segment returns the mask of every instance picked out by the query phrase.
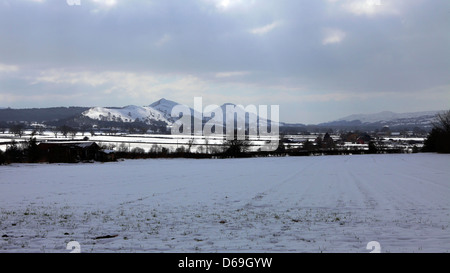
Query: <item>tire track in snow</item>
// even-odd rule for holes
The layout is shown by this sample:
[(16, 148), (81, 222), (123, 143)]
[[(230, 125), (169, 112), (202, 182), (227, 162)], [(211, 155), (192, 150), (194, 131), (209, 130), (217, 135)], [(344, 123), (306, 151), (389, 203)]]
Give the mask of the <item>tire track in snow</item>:
[(359, 194), (363, 197), (363, 201), (365, 205), (365, 209), (370, 209), (372, 210), (376, 208), (379, 204), (379, 202), (377, 202), (377, 199), (380, 200), (379, 195), (378, 198), (375, 198), (374, 191), (369, 189), (366, 184), (364, 186), (362, 180), (357, 177), (354, 172), (348, 172), (351, 177), (353, 182), (358, 190)]
[(366, 171), (363, 175), (357, 175), (352, 171), (350, 169), (350, 173), (364, 199), (365, 204), (367, 209), (379, 211), (399, 211), (411, 204), (410, 200), (397, 194), (403, 192), (403, 190), (398, 184), (398, 172), (395, 172), (395, 167), (391, 166), (385, 166), (385, 162), (374, 159), (377, 156), (372, 156), (374, 163), (368, 163)]
[[(257, 205), (254, 203), (264, 203), (266, 198), (268, 195), (273, 196), (280, 192), (283, 187), (286, 187), (287, 184), (294, 182), (299, 183), (297, 179), (302, 172), (306, 169), (318, 164), (316, 158), (310, 158), (313, 160), (307, 165), (303, 165), (302, 168), (296, 171), (269, 188), (263, 191), (257, 193), (242, 207), (245, 209), (259, 207), (265, 207), (273, 205), (268, 203), (261, 205)], [(312, 182), (305, 180), (308, 184), (308, 188), (312, 187)]]
[[(365, 183), (370, 189), (383, 206), (389, 204), (392, 209), (398, 210), (402, 210), (405, 208), (423, 207), (428, 205), (430, 201), (429, 199), (424, 199), (422, 195), (426, 193), (431, 193), (436, 194), (444, 190), (448, 191), (450, 189), (441, 184), (422, 177), (415, 176), (412, 174), (418, 170), (415, 166), (415, 161), (409, 159), (408, 157), (406, 161), (402, 156), (402, 160), (390, 161), (388, 166), (384, 161), (376, 161), (377, 165), (373, 165), (374, 172), (378, 175), (368, 175), (372, 178), (370, 183)], [(428, 183), (438, 190), (433, 190), (423, 184), (424, 183)], [(372, 158), (376, 158), (376, 156), (372, 156)]]

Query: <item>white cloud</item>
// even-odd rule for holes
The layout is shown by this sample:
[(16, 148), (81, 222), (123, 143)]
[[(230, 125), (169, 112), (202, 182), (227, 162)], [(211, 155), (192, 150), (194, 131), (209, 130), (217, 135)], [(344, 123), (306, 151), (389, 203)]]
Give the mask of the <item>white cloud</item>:
[(28, 80), (33, 84), (45, 83), (45, 84), (85, 85), (92, 87), (104, 94), (113, 95), (117, 97), (140, 98), (144, 99), (163, 97), (167, 92), (176, 93), (194, 93), (205, 89), (207, 85), (204, 81), (194, 76), (190, 75), (157, 74), (149, 73), (138, 73), (118, 71), (92, 72), (93, 71), (83, 72), (71, 72), (56, 70), (48, 70), (41, 72), (40, 76)]
[(217, 9), (221, 11), (227, 11), (232, 10), (238, 8), (245, 8), (250, 6), (254, 4), (255, 0), (203, 0), (205, 1), (213, 4), (216, 8)]
[(40, 75), (32, 80), (32, 84), (44, 83), (59, 84), (83, 84), (95, 87), (99, 86), (106, 83), (110, 82), (119, 76), (122, 80), (125, 75), (115, 72), (103, 72), (99, 73), (85, 72), (69, 72), (57, 70), (47, 70), (40, 73)]
[(95, 3), (100, 4), (105, 6), (109, 6), (109, 7), (113, 6), (117, 4), (117, 1), (115, 0), (91, 0)]
[(254, 28), (249, 30), (250, 33), (257, 35), (263, 35), (282, 25), (281, 21), (276, 21), (272, 23), (261, 27)]
[(164, 45), (169, 42), (169, 41), (173, 39), (172, 38), (169, 34), (165, 34), (153, 44), (155, 44), (155, 46), (160, 47)]
[(343, 31), (339, 29), (327, 28), (328, 29), (324, 29), (324, 37), (322, 41), (322, 43), (323, 45), (334, 44), (342, 42), (345, 38), (346, 37), (346, 33)]
[(345, 1), (342, 4), (342, 8), (346, 11), (355, 15), (361, 16), (365, 15), (365, 16), (388, 15), (394, 15), (399, 13), (397, 9), (393, 5), (393, 1), (381, 0), (353, 0), (349, 1)]
[(215, 77), (218, 78), (224, 78), (235, 77), (244, 76), (250, 74), (250, 72), (248, 71), (230, 71), (228, 72), (222, 72), (216, 73)]
[[(96, 8), (92, 9), (91, 12), (95, 14), (101, 12), (103, 9), (103, 11), (107, 11), (116, 6), (117, 4), (117, 0), (91, 0), (92, 2), (96, 4)], [(83, 0), (79, 0), (82, 2), (80, 2), (81, 6), (83, 4)]]
[(1, 64), (0, 62), (0, 73), (15, 72), (17, 72), (19, 69), (19, 67), (15, 65), (11, 65)]
[(216, 2), (216, 7), (222, 9), (226, 9), (233, 6), (237, 4), (242, 1), (238, 0), (220, 0)]

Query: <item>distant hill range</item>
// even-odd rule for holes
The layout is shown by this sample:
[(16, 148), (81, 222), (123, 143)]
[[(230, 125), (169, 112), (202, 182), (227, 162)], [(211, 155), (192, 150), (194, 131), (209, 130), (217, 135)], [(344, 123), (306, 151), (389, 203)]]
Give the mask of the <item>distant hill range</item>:
[(51, 108), (38, 108), (22, 109), (0, 108), (0, 122), (46, 122), (53, 121), (62, 120), (70, 118), (81, 115), (85, 111), (89, 110), (89, 107), (53, 107)]
[[(171, 114), (173, 108), (180, 103), (163, 98), (146, 106), (139, 106), (131, 105), (123, 107), (62, 107), (23, 109), (0, 108), (0, 123), (14, 122), (43, 123), (50, 125), (58, 125), (69, 124), (72, 126), (89, 126), (95, 124), (101, 126), (117, 126), (137, 123), (141, 124), (162, 126), (164, 124), (169, 125), (175, 121)], [(290, 131), (294, 132), (309, 131), (323, 128), (337, 130), (335, 129), (358, 130), (373, 130), (388, 126), (392, 129), (409, 129), (418, 128), (428, 130), (432, 127), (432, 123), (438, 113), (444, 111), (433, 111), (406, 113), (397, 113), (385, 111), (380, 113), (370, 114), (360, 114), (352, 115), (333, 121), (312, 125), (279, 123), (280, 128), (286, 128)], [(227, 112), (226, 106), (234, 106), (240, 114), (244, 110), (231, 103), (227, 103), (220, 106), (223, 116), (224, 121), (235, 117)], [(255, 113), (249, 113), (244, 122), (247, 123), (251, 120), (258, 120), (260, 124), (269, 122), (261, 118)], [(194, 115), (194, 110), (190, 107), (191, 115)], [(206, 122), (208, 118), (204, 117), (202, 122)]]
[(414, 128), (416, 127), (424, 129), (430, 129), (434, 120), (435, 120), (437, 114), (444, 112), (445, 111), (426, 111), (420, 112), (398, 113), (387, 111), (371, 114), (357, 114), (348, 116), (334, 121), (318, 124), (319, 126), (339, 128), (351, 127), (372, 128), (388, 127), (396, 129), (407, 128)]

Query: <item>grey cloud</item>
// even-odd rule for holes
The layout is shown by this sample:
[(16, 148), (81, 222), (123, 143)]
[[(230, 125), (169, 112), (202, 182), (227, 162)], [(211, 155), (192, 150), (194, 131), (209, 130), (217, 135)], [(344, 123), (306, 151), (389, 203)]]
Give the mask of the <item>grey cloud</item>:
[[(81, 0), (81, 6), (68, 6), (64, 1), (48, 0), (42, 3), (35, 3), (31, 1), (4, 1), (0, 9), (0, 64), (17, 66), (23, 69), (17, 73), (16, 78), (28, 79), (43, 70), (54, 69), (74, 71), (121, 71), (141, 73), (193, 75), (211, 83), (211, 89), (226, 84), (231, 87), (235, 84), (254, 87), (249, 94), (259, 89), (263, 92), (274, 91), (280, 86), (302, 95), (305, 89), (308, 94), (326, 94), (330, 92), (366, 93), (387, 92), (407, 94), (450, 84), (448, 77), (450, 65), (450, 16), (450, 1), (395, 1), (396, 12), (370, 16), (356, 15), (344, 10), (339, 3), (344, 2), (293, 0), (272, 1), (260, 0), (223, 10), (216, 8), (216, 3), (207, 0), (185, 1), (117, 1), (117, 5), (104, 10), (92, 1)], [(338, 42), (323, 45), (325, 29), (336, 29), (345, 34)], [(269, 31), (254, 34), (249, 30), (260, 29), (274, 23), (278, 24)], [(215, 77), (219, 73), (233, 73), (234, 77)], [(77, 92), (77, 88), (72, 87), (70, 92)]]

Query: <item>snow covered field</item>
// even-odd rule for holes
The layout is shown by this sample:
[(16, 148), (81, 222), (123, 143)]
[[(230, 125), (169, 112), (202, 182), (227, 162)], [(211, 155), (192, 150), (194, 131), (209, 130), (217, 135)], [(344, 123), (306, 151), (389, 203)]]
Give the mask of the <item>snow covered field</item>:
[(69, 252), (65, 246), (71, 241), (79, 242), (82, 252), (370, 252), (365, 248), (369, 241), (379, 241), (382, 252), (450, 252), (450, 156), (434, 154), (395, 154), (391, 155), (371, 155), (197, 160), (193, 159), (170, 159), (132, 160), (101, 164), (16, 164), (0, 167), (0, 252)]

